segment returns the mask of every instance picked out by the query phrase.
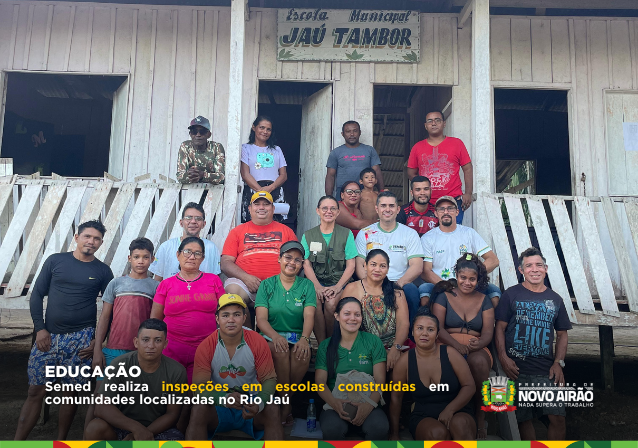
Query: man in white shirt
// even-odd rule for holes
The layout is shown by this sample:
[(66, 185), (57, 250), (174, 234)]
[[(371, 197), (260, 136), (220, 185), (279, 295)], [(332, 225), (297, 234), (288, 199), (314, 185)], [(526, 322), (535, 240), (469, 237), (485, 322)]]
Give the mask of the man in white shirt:
[[(203, 208), (199, 203), (190, 202), (184, 207), (180, 221), (180, 225), (183, 229), (182, 236), (168, 240), (161, 244), (156, 253), (155, 258), (148, 270), (154, 274), (154, 278), (159, 281), (176, 275), (179, 271), (179, 264), (176, 253), (183, 238), (191, 236), (199, 237), (201, 231), (204, 227), (206, 223), (205, 218), (205, 213)], [(218, 275), (221, 273), (220, 264), (220, 254), (214, 243), (206, 238), (201, 238), (204, 242), (206, 256), (200, 267), (200, 271)]]
[[(459, 258), (467, 253), (472, 253), (481, 257), (488, 273), (492, 272), (499, 264), (499, 260), (491, 248), (475, 230), (457, 223), (456, 218), (459, 212), (456, 200), (450, 196), (441, 196), (435, 203), (435, 214), (439, 220), (439, 226), (423, 235), (421, 239), (424, 255), (424, 268), (421, 276), (426, 283), (422, 284), (419, 288), (419, 292), (421, 299), (421, 305), (428, 305), (430, 296), (435, 284), (441, 281), (455, 278), (454, 266)], [(484, 291), (479, 291), (489, 296), (495, 308), (501, 295), (501, 291), (497, 286), (490, 283)]]
[(419, 277), (423, 269), (423, 253), (417, 232), (405, 225), (396, 222), (397, 215), (400, 210), (396, 196), (391, 191), (383, 191), (377, 196), (376, 209), (380, 221), (360, 230), (355, 240), (358, 252), (356, 260), (356, 273), (359, 278), (366, 278), (364, 263), (368, 252), (374, 249), (382, 249), (388, 254), (390, 261), (388, 279), (403, 288), (408, 305), (411, 322), (419, 306), (419, 296), (418, 289), (412, 282)]

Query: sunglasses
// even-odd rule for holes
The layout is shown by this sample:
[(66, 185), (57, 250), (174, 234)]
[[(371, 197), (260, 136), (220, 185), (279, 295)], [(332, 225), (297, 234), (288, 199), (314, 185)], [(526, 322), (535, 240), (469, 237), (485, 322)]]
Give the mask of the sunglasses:
[(209, 132), (208, 129), (201, 127), (197, 128), (195, 128), (189, 129), (189, 131), (190, 135), (194, 135), (204, 136)]

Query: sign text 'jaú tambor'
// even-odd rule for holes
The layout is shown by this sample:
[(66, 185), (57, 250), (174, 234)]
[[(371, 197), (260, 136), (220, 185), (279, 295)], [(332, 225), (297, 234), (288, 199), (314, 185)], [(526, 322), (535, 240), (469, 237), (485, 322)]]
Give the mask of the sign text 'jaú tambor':
[(394, 62), (415, 63), (419, 62), (419, 15), (417, 11), (405, 10), (398, 11), (378, 10), (339, 10), (290, 8), (278, 10), (278, 32), (277, 59), (281, 61), (331, 61)]

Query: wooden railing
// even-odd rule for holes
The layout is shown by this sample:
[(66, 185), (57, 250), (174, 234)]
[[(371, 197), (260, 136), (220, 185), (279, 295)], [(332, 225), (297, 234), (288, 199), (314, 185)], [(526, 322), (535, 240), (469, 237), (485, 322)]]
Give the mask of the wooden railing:
[[(483, 217), (489, 225), (493, 247), (500, 261), (499, 271), (504, 288), (516, 285), (518, 281), (516, 261), (511, 253), (518, 254), (532, 245), (529, 232), (534, 232), (540, 250), (546, 258), (549, 267), (548, 276), (552, 289), (562, 297), (571, 322), (588, 325), (638, 326), (638, 287), (632, 263), (636, 261), (638, 242), (638, 199), (633, 197), (614, 197), (544, 196), (497, 194), (499, 195), (478, 195), (477, 204), (485, 212)], [(603, 246), (607, 247), (610, 242), (617, 264), (617, 276), (605, 259)], [(513, 239), (513, 245), (509, 240), (504, 218), (503, 202)], [(612, 285), (612, 277), (619, 277), (621, 285)], [(552, 229), (557, 236), (558, 242), (553, 238)], [(531, 219), (533, 229), (527, 225)], [(570, 290), (567, 279), (572, 283)]]
[[(51, 254), (75, 248), (74, 233), (80, 223), (93, 219), (101, 219), (107, 228), (102, 246), (96, 253), (96, 257), (110, 265), (115, 276), (123, 275), (127, 268), (128, 247), (131, 240), (140, 236), (148, 237), (157, 248), (161, 242), (180, 235), (179, 217), (184, 205), (189, 202), (202, 203), (206, 213), (206, 225), (199, 236), (209, 237), (219, 244), (214, 235), (209, 235), (214, 217), (220, 212), (224, 187), (205, 184), (182, 185), (174, 182), (157, 183), (151, 182), (117, 182), (107, 179), (74, 180), (64, 179), (25, 179), (18, 176), (8, 176), (0, 180), (0, 239), (0, 279), (3, 279), (0, 298), (0, 308), (28, 309), (27, 299), (31, 285), (37, 277), (44, 261)], [(231, 220), (223, 223), (217, 222), (217, 228), (232, 226)]]

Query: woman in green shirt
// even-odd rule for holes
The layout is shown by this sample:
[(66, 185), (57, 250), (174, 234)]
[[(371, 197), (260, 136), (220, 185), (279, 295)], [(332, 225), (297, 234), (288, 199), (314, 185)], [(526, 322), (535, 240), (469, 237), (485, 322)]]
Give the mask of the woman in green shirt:
[[(297, 276), (303, 264), (304, 248), (298, 241), (289, 241), (281, 246), (279, 261), (281, 270), (279, 274), (262, 281), (257, 292), (255, 304), (257, 326), (267, 340), (271, 351), (278, 380), (278, 384), (287, 385), (300, 383), (308, 369), (311, 356), (309, 338), (313, 330), (316, 301), (316, 294), (312, 281)], [(294, 422), (290, 401), (293, 391), (285, 386), (279, 393), (284, 399), (281, 409), (282, 423), (290, 427)]]
[(358, 254), (353, 234), (349, 229), (336, 224), (336, 220), (340, 213), (339, 204), (333, 196), (327, 195), (319, 199), (316, 211), (320, 218), (320, 225), (305, 232), (300, 241), (306, 251), (306, 259), (304, 263), (304, 272), (306, 277), (314, 283), (318, 304), (315, 316), (314, 332), (319, 344), (333, 331), (334, 321), (333, 315), (336, 305), (341, 298), (344, 287), (350, 282), (355, 270), (355, 259)]
[[(335, 386), (337, 374), (344, 373), (354, 370), (372, 375), (376, 384), (384, 385), (386, 377), (386, 351), (380, 339), (375, 335), (365, 332), (359, 331), (362, 321), (362, 305), (355, 297), (345, 297), (338, 302), (335, 313), (336, 324), (332, 336), (321, 343), (318, 350), (315, 365), (315, 382), (319, 387), (318, 395), (333, 409), (324, 409), (319, 418), (324, 440), (344, 440), (351, 425), (360, 427), (365, 435), (365, 440), (383, 440), (387, 438), (389, 423), (386, 415), (378, 404), (381, 398), (380, 392), (372, 391), (369, 397), (378, 406), (374, 406), (368, 402), (354, 403), (335, 398), (332, 392)], [(356, 414), (352, 419), (344, 406), (351, 405), (356, 406)]]

